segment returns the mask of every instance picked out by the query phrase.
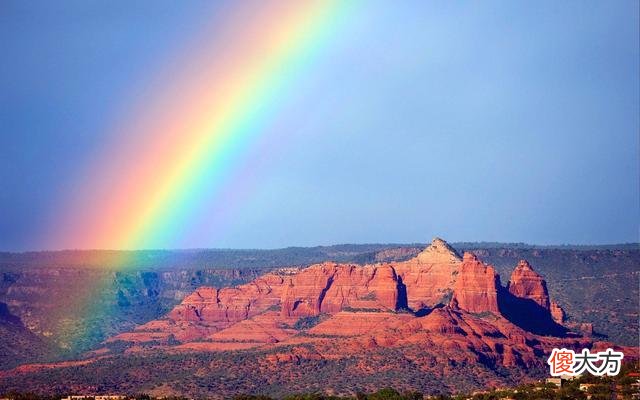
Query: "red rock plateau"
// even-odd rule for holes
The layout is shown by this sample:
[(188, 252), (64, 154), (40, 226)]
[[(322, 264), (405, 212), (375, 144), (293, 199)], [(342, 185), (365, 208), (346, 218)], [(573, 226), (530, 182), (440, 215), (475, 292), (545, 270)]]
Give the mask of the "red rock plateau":
[[(572, 332), (562, 325), (565, 313), (558, 304), (550, 300), (545, 281), (526, 260), (520, 261), (505, 288), (493, 267), (484, 263), (471, 253), (460, 256), (443, 240), (436, 238), (426, 249), (407, 261), (367, 265), (339, 264), (327, 262), (300, 269), (285, 269), (269, 273), (241, 286), (218, 289), (203, 286), (187, 297), (164, 317), (137, 327), (134, 331), (118, 335), (108, 340), (104, 349), (92, 353), (95, 358), (107, 357), (117, 345), (124, 345), (124, 355), (165, 351), (173, 354), (254, 349), (257, 363), (298, 363), (302, 360), (338, 360), (395, 351), (412, 360), (417, 369), (439, 376), (453, 376), (461, 366), (478, 366), (484, 375), (476, 382), (501, 383), (498, 375), (487, 375), (487, 371), (496, 371), (503, 367), (513, 367), (524, 375), (533, 370), (542, 371), (545, 367), (545, 356), (555, 347), (579, 349), (612, 346)], [(637, 349), (622, 348), (634, 358)], [(401, 368), (389, 360), (389, 368)], [(362, 371), (368, 370), (363, 360)]]

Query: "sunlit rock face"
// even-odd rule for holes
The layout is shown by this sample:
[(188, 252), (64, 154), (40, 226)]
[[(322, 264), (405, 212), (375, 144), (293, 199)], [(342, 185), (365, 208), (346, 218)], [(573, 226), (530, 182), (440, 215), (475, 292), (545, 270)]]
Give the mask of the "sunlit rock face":
[(479, 261), (477, 257), (471, 253), (465, 253), (455, 285), (451, 302), (454, 307), (473, 313), (491, 312), (499, 315), (498, 298), (498, 289), (500, 285), (499, 277), (494, 268)]
[(526, 260), (521, 260), (516, 267), (513, 272), (507, 286), (510, 293), (517, 297), (532, 300), (545, 309), (550, 309), (550, 303), (546, 283), (540, 274), (538, 274)]

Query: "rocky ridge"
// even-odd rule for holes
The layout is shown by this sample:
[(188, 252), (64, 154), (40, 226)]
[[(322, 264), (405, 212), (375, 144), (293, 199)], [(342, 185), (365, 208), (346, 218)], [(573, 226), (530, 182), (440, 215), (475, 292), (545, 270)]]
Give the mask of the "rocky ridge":
[(472, 253), (465, 253), (462, 257), (442, 239), (435, 238), (429, 246), (408, 261), (362, 265), (327, 262), (294, 271), (276, 271), (268, 273), (244, 285), (221, 289), (202, 287), (187, 297), (164, 317), (139, 326), (133, 331), (112, 337), (106, 344), (125, 343), (131, 353), (153, 345), (174, 351), (206, 350), (210, 351), (273, 347), (312, 342), (331, 336), (363, 342), (365, 346), (394, 346), (400, 343), (419, 343), (418, 337), (432, 342), (438, 338), (449, 346), (458, 335), (464, 344), (458, 343), (455, 348), (474, 347), (472, 337), (479, 337), (478, 349), (489, 348), (493, 358), (506, 365), (520, 360), (529, 366), (545, 348), (545, 343), (591, 341), (571, 332), (562, 325), (563, 311), (557, 303), (550, 301), (545, 281), (526, 260), (518, 262), (507, 285), (502, 287), (498, 273)]

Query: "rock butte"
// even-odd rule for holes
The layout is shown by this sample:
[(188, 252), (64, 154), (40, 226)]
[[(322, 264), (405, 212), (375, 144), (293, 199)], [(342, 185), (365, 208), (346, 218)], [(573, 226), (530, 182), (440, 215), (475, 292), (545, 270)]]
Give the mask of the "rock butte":
[[(516, 267), (512, 274), (507, 287), (510, 293), (517, 297), (528, 299), (532, 300), (545, 309), (550, 309), (550, 302), (547, 290), (546, 283), (540, 274), (534, 271), (530, 264), (525, 260), (521, 260)], [(559, 307), (556, 303), (555, 307)]]
[(460, 267), (460, 271), (455, 283), (451, 305), (453, 308), (457, 308), (474, 313), (490, 312), (498, 314), (500, 313), (498, 306), (498, 290), (500, 287), (500, 282), (499, 277), (494, 268), (479, 261), (476, 256), (470, 253), (465, 253)]

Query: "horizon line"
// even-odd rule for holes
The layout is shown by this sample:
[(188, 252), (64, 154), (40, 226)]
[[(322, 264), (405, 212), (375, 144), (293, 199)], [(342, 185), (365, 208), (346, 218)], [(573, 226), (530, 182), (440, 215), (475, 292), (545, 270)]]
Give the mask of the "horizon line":
[[(0, 254), (16, 254), (70, 252), (120, 252), (124, 253), (131, 252), (183, 252), (206, 251), (274, 251), (292, 249), (308, 249), (328, 247), (349, 246), (389, 246), (406, 247), (427, 246), (432, 242), (417, 242), (401, 243), (395, 242), (383, 243), (379, 242), (377, 243), (342, 243), (311, 245), (306, 246), (300, 245), (295, 245), (283, 247), (213, 247), (159, 248), (125, 249), (93, 248), (78, 248), (11, 250), (0, 249)], [(522, 242), (478, 241), (455, 241), (451, 242), (441, 239), (452, 246), (485, 245), (491, 245), (492, 247), (505, 246), (515, 246), (529, 248), (547, 248), (551, 249), (556, 248), (583, 247), (610, 247), (637, 246), (640, 250), (640, 241), (634, 242), (600, 243), (593, 243), (583, 244), (573, 243), (551, 244), (537, 244)]]

